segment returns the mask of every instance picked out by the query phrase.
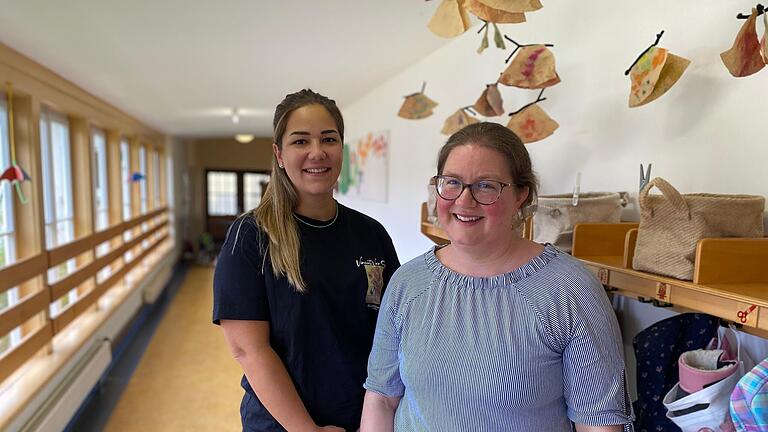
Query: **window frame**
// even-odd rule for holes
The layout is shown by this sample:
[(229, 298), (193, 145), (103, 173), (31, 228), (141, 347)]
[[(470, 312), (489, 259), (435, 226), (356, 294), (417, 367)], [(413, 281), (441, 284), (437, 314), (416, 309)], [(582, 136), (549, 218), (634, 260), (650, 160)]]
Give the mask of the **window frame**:
[[(5, 226), (0, 228), (0, 240), (4, 245), (3, 262), (0, 262), (0, 268), (10, 265), (16, 261), (14, 212), (13, 205), (13, 190), (9, 182), (3, 182), (0, 186), (0, 209), (5, 215)], [(11, 164), (10, 140), (8, 125), (8, 105), (4, 95), (0, 95), (0, 169), (4, 169)], [(16, 327), (6, 334), (0, 336), (0, 356), (17, 346), (21, 341), (22, 335), (20, 327)], [(0, 295), (5, 298), (6, 307), (0, 310), (1, 311), (11, 307), (19, 302), (19, 287), (13, 287), (3, 291)]]
[[(72, 175), (72, 149), (70, 135), (70, 125), (68, 119), (62, 114), (43, 108), (40, 113), (40, 140), (43, 175), (44, 220), (46, 249), (51, 249), (74, 241), (74, 209)], [(73, 258), (53, 268), (48, 268), (47, 277), (49, 283), (58, 280), (75, 271), (77, 261)], [(55, 316), (70, 304), (76, 302), (78, 297), (77, 288), (73, 288), (66, 294), (50, 304), (50, 316)], [(54, 155), (56, 144), (54, 140), (53, 130), (54, 122), (65, 128), (64, 138), (65, 142), (63, 147), (64, 155)], [(69, 203), (64, 203), (70, 213), (60, 218), (60, 203), (58, 203), (59, 194), (54, 183), (54, 177), (59, 177), (57, 182), (60, 186), (63, 179), (69, 177), (64, 183), (63, 199)], [(62, 173), (55, 170), (57, 161), (66, 172)]]

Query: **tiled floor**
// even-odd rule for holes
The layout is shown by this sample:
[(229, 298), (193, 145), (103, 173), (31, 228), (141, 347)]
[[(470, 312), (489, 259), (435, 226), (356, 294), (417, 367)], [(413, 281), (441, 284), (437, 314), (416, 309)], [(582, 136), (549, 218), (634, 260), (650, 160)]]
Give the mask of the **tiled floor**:
[(134, 330), (135, 334), (125, 336), (130, 341), (87, 405), (81, 411), (81, 415), (68, 427), (68, 431), (84, 432), (97, 431), (212, 431), (240, 429), (239, 404), (242, 393), (239, 384), (241, 369), (229, 353), (219, 328), (211, 324), (211, 290), (213, 267), (192, 267), (187, 271), (178, 272), (155, 307), (142, 312), (142, 325)]

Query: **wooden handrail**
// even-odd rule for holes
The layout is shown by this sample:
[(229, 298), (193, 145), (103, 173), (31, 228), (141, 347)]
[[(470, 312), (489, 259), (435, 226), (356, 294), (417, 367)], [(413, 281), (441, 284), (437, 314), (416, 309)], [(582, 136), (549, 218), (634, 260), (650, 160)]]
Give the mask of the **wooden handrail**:
[(124, 253), (137, 245), (142, 241), (168, 224), (168, 220), (166, 219), (155, 226), (138, 236), (125, 243), (114, 250), (84, 266), (66, 277), (50, 285), (52, 299), (57, 299), (66, 293), (71, 289), (77, 286), (91, 277), (95, 276), (101, 269), (110, 264)]
[(30, 318), (39, 313), (46, 310), (51, 300), (47, 290), (43, 289), (26, 296), (17, 303), (0, 313), (0, 335), (4, 335), (25, 322)]
[(58, 333), (66, 327), (72, 321), (82, 314), (110, 288), (116, 284), (123, 276), (140, 262), (151, 252), (157, 248), (167, 238), (166, 234), (145, 249), (136, 257), (130, 262), (124, 265), (117, 273), (121, 276), (117, 278), (110, 276), (106, 283), (95, 284), (93, 288), (87, 292), (75, 302), (71, 304), (52, 320), (54, 334)]
[(0, 357), (0, 383), (15, 371), (49, 342), (52, 340), (53, 336), (52, 326), (51, 322), (46, 322), (43, 326), (33, 333), (24, 338), (21, 343)]
[(48, 267), (47, 258), (46, 254), (43, 253), (18, 261), (11, 265), (0, 269), (0, 293), (5, 291), (44, 273)]
[(47, 250), (49, 266), (52, 267), (66, 261), (94, 248), (98, 245), (115, 237), (122, 234), (125, 231), (162, 214), (168, 210), (166, 206), (117, 225), (95, 233), (79, 238), (74, 241), (49, 250)]

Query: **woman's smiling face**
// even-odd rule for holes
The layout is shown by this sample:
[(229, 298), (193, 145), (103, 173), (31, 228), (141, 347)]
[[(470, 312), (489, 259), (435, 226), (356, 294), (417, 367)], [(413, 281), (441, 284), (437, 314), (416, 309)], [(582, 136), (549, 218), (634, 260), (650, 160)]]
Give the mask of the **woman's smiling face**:
[[(497, 201), (488, 205), (480, 205), (472, 196), (467, 187), (456, 200), (448, 200), (438, 197), (437, 209), (440, 222), (452, 244), (469, 246), (486, 245), (508, 241), (512, 233), (512, 224), (516, 220), (518, 211), (527, 196), (527, 191), (513, 186), (503, 188)], [(503, 154), (493, 149), (470, 143), (455, 147), (448, 156), (441, 175), (454, 177), (466, 184), (474, 183), (481, 180), (491, 180), (514, 184), (516, 179), (511, 178), (509, 166)]]
[(289, 114), (282, 140), (281, 148), (273, 143), (273, 149), (279, 164), (284, 168), (294, 187), (300, 200), (309, 196), (330, 194), (340, 174), (343, 155), (343, 146), (338, 128), (331, 114), (322, 105), (306, 105), (295, 110)]

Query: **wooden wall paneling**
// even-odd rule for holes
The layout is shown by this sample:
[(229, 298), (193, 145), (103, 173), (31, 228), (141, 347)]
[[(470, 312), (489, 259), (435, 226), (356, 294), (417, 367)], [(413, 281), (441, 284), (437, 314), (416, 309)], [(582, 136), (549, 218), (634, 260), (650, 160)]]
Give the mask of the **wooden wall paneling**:
[[(108, 177), (109, 191), (109, 226), (112, 228), (122, 224), (122, 185), (129, 180), (122, 177), (120, 166), (120, 144), (122, 136), (119, 131), (113, 130), (107, 130), (106, 135)], [(110, 250), (113, 250), (122, 244), (122, 239), (121, 235), (110, 236)], [(112, 272), (116, 271), (123, 263), (122, 256), (108, 264)]]
[[(82, 117), (69, 116), (70, 130), (70, 146), (72, 166), (72, 185), (75, 238), (79, 239), (91, 235), (94, 231), (94, 200), (92, 164), (91, 135), (91, 129), (88, 120)], [(87, 265), (95, 258), (92, 250), (78, 255), (76, 261), (78, 269)], [(77, 287), (78, 295), (82, 295), (88, 288), (85, 287)], [(53, 295), (54, 300), (59, 296)]]
[(168, 174), (169, 174), (167, 169), (168, 165), (167, 160), (167, 148), (158, 148), (159, 155), (160, 167), (159, 171), (160, 173), (160, 206), (163, 207), (168, 206)]
[(37, 255), (45, 249), (43, 234), (44, 230), (43, 209), (43, 192), (41, 151), (39, 141), (39, 105), (30, 96), (16, 95), (14, 99), (14, 131), (17, 162), (30, 175), (31, 181), (22, 183), (22, 190), (28, 203), (23, 204), (14, 196), (14, 215), (16, 242), (16, 259)]
[(121, 179), (120, 160), (120, 142), (121, 136), (119, 132), (114, 130), (106, 130), (107, 161), (109, 216), (109, 227), (122, 223), (122, 186), (128, 179)]
[(156, 174), (155, 165), (155, 160), (154, 155), (156, 151), (155, 147), (152, 145), (145, 146), (146, 167), (147, 173), (145, 173), (145, 178), (147, 194), (147, 210), (153, 210), (156, 208), (155, 199), (155, 172)]

